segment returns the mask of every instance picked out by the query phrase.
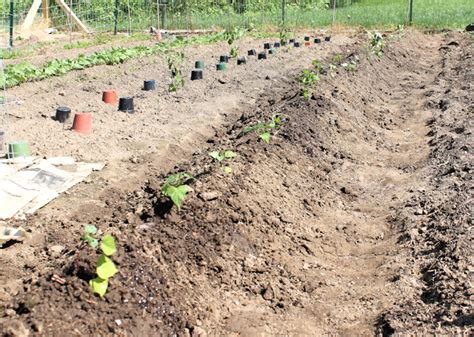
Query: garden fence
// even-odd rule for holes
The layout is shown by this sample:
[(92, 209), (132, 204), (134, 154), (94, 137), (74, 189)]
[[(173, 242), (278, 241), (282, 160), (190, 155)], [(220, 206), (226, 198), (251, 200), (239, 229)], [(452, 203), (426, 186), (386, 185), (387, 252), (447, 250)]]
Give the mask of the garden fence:
[[(223, 29), (234, 27), (255, 28), (263, 29), (280, 27), (284, 24), (287, 29), (325, 27), (335, 24), (342, 25), (387, 28), (409, 23), (410, 19), (414, 25), (435, 28), (461, 28), (467, 25), (474, 15), (474, 0), (43, 0), (34, 19), (33, 28), (45, 34), (59, 32), (72, 33), (79, 29), (69, 15), (62, 10), (60, 3), (66, 4), (87, 27), (91, 33), (106, 33), (143, 31), (153, 27), (169, 30)], [(23, 37), (21, 29), (33, 1), (21, 0), (0, 0), (0, 35), (3, 48), (19, 46)], [(48, 25), (42, 15), (44, 2), (48, 7)]]

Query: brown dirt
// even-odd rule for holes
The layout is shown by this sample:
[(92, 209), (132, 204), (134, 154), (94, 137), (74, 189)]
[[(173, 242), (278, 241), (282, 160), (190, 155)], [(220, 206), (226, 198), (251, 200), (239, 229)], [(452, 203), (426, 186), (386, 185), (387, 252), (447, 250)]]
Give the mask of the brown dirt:
[[(126, 115), (104, 109), (97, 100), (102, 86), (129, 75), (134, 81), (119, 84), (120, 92), (133, 92), (143, 78), (166, 74), (161, 60), (147, 59), (112, 68), (96, 68), (81, 72), (82, 82), (73, 81), (74, 75), (16, 88), (15, 95), (39, 95), (11, 112), (23, 119), (14, 122), (15, 133), (35, 138), (35, 147), (41, 155), (71, 154), (87, 160), (105, 158), (109, 167), (20, 224), (32, 231), (29, 240), (2, 250), (2, 284), (0, 291), (4, 311), (0, 323), (4, 335), (92, 335), (150, 335), (305, 336), (332, 335), (357, 336), (420, 333), (472, 333), (472, 247), (472, 114), (472, 42), (462, 34), (432, 35), (410, 32), (405, 37), (389, 39), (384, 56), (379, 59), (367, 52), (366, 36), (338, 37), (321, 52), (303, 49), (278, 54), (276, 58), (220, 74), (209, 71), (206, 81), (189, 84), (176, 95), (167, 94), (163, 88), (156, 94), (140, 96), (137, 115)], [(96, 254), (79, 243), (83, 225), (90, 222), (118, 238), (119, 252), (114, 258), (120, 269), (103, 301), (92, 295), (86, 281), (92, 276)], [(310, 101), (304, 101), (294, 77), (316, 57), (329, 61), (331, 53), (341, 53), (358, 55), (361, 61), (357, 73), (339, 68), (337, 74), (323, 76)], [(48, 118), (53, 107), (64, 102), (99, 113), (94, 135), (83, 138), (63, 130)], [(190, 171), (198, 178), (179, 213), (160, 194), (166, 171)], [(253, 133), (243, 134), (244, 128), (277, 114), (288, 114), (289, 120), (273, 134), (269, 145), (262, 142)], [(225, 175), (220, 164), (212, 161), (207, 152), (218, 149), (232, 149), (240, 155), (230, 163), (234, 173)], [(222, 45), (188, 50), (191, 60), (206, 53), (206, 63), (217, 56)], [(52, 145), (34, 125), (59, 138)], [(64, 285), (52, 280), (53, 273), (65, 279)], [(97, 78), (108, 71), (107, 79)], [(128, 161), (133, 156), (139, 164)]]

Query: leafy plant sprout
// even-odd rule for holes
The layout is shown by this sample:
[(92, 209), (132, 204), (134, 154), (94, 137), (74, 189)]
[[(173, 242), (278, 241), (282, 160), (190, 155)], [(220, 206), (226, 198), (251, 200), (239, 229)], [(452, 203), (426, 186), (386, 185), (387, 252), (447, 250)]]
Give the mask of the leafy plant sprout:
[(186, 172), (178, 172), (170, 175), (166, 178), (165, 183), (162, 188), (162, 192), (164, 196), (169, 198), (179, 210), (182, 206), (184, 200), (190, 188), (187, 184), (190, 181), (195, 179), (192, 175)]
[(224, 37), (231, 49), (230, 50), (230, 56), (234, 58), (238, 57), (238, 49), (235, 45), (235, 42), (243, 36), (245, 32), (242, 28), (236, 27), (234, 29), (230, 30), (226, 30), (224, 34)]
[(311, 89), (320, 79), (318, 74), (308, 69), (304, 69), (301, 73), (298, 78), (298, 81), (302, 86), (301, 92), (305, 100), (309, 100), (311, 96)]
[(181, 71), (181, 67), (183, 63), (185, 58), (184, 53), (180, 52), (169, 51), (166, 58), (169, 69), (171, 73), (171, 82), (169, 85), (169, 92), (176, 92), (180, 88), (184, 86), (184, 78)]
[(97, 229), (95, 226), (91, 225), (86, 225), (84, 228), (84, 235), (82, 236), (82, 240), (86, 242), (90, 246), (95, 249), (98, 245), (99, 244), (98, 239), (93, 236), (97, 233)]
[(115, 239), (110, 235), (106, 235), (102, 238), (100, 246), (102, 253), (99, 257), (97, 261), (96, 270), (97, 277), (89, 281), (89, 283), (95, 293), (96, 293), (101, 297), (103, 297), (107, 291), (108, 287), (109, 279), (115, 275), (119, 271), (110, 257), (116, 252), (116, 246)]
[(316, 72), (320, 74), (324, 71), (324, 65), (322, 61), (316, 59), (312, 61), (312, 65), (313, 65)]
[(372, 53), (379, 57), (383, 56), (385, 44), (385, 42), (381, 34), (377, 32), (371, 34), (370, 39), (370, 45)]
[(262, 139), (265, 143), (269, 143), (271, 138), (270, 130), (278, 129), (283, 123), (288, 121), (289, 117), (283, 114), (279, 114), (272, 117), (271, 121), (267, 122), (261, 122), (249, 127), (244, 129), (244, 133), (255, 132), (261, 140)]
[(349, 62), (342, 63), (341, 66), (348, 71), (352, 72), (356, 72), (358, 69), (359, 61), (360, 61), (358, 56), (356, 54), (355, 56), (351, 57), (349, 61)]
[[(239, 155), (235, 152), (230, 150), (226, 150), (224, 151), (213, 151), (208, 154), (217, 161), (222, 162), (226, 160), (231, 160)], [(222, 168), (222, 169), (224, 173), (228, 174), (232, 173), (233, 169), (229, 166), (227, 165)]]
[(224, 151), (213, 151), (209, 153), (210, 156), (216, 160), (220, 162), (224, 160), (224, 159), (228, 159), (235, 158), (237, 155), (238, 154), (230, 150), (226, 150)]
[[(107, 234), (103, 236), (100, 244), (100, 248), (102, 253), (99, 257), (96, 264), (96, 271), (97, 277), (89, 281), (89, 284), (94, 292), (98, 294), (102, 298), (107, 291), (109, 279), (115, 275), (119, 271), (110, 257), (117, 251), (115, 240), (112, 236)], [(84, 228), (84, 235), (80, 238), (89, 245), (94, 251), (99, 245), (99, 241), (95, 236), (97, 233), (97, 228), (92, 225), (86, 225)]]

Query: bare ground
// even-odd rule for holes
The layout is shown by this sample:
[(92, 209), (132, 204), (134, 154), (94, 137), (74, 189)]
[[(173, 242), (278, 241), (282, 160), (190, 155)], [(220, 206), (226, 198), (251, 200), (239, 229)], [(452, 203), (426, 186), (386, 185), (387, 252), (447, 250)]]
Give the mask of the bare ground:
[[(357, 336), (420, 333), (472, 333), (472, 184), (472, 42), (462, 34), (432, 35), (410, 32), (407, 36), (391, 39), (382, 59), (368, 53), (364, 36), (338, 37), (318, 51), (303, 49), (282, 53), (266, 63), (251, 62), (248, 66), (221, 74), (211, 72), (204, 82), (188, 84), (178, 95), (168, 95), (162, 87), (159, 97), (140, 96), (138, 114), (126, 115), (104, 109), (97, 100), (102, 86), (128, 76), (136, 80), (118, 85), (120, 92), (132, 92), (144, 76), (155, 77), (165, 73), (161, 60), (148, 59), (113, 68), (91, 69), (79, 74), (84, 81), (74, 81), (74, 74), (47, 82), (24, 85), (12, 92), (16, 95), (39, 95), (11, 112), (21, 118), (14, 123), (14, 132), (36, 139), (35, 148), (41, 155), (73, 154), (87, 160), (108, 159), (108, 169), (44, 208), (35, 216), (19, 223), (32, 231), (29, 241), (2, 250), (2, 299), (4, 312), (0, 324), (5, 335), (91, 335), (150, 335), (307, 336), (330, 335)], [(82, 226), (90, 222), (119, 239), (119, 252), (115, 259), (120, 268), (104, 301), (92, 295), (86, 281), (93, 275), (95, 253), (79, 244)], [(335, 76), (325, 75), (308, 102), (301, 97), (295, 75), (317, 57), (329, 62), (331, 54), (356, 55), (362, 60), (356, 73), (340, 68)], [(101, 111), (94, 134), (86, 139), (59, 129), (47, 112), (66, 99), (82, 110)], [(178, 212), (160, 195), (165, 173), (170, 169), (191, 171), (197, 178), (182, 210)], [(244, 128), (277, 114), (289, 115), (289, 119), (265, 145), (254, 133), (243, 134)], [(233, 149), (240, 155), (230, 163), (234, 172), (228, 176), (206, 153), (218, 149)], [(222, 45), (187, 51), (191, 59), (205, 53), (207, 62), (219, 55)], [(39, 125), (58, 136), (54, 145), (33, 127)], [(54, 273), (67, 280), (64, 286), (50, 279)], [(96, 76), (107, 73), (107, 80)]]

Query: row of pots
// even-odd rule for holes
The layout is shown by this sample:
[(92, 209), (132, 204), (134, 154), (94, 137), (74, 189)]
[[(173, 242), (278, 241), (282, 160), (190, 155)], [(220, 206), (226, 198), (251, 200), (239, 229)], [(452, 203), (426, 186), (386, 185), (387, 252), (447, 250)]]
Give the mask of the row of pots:
[[(103, 92), (102, 97), (102, 101), (107, 104), (116, 105), (118, 101), (118, 110), (130, 113), (134, 113), (134, 104), (133, 97), (118, 97), (117, 93), (113, 90), (108, 90)], [(293, 38), (288, 41), (283, 41), (272, 43), (266, 42), (263, 47), (265, 51), (257, 52), (254, 48), (247, 51), (247, 56), (256, 56), (258, 60), (262, 60), (267, 59), (267, 49), (269, 54), (276, 54), (276, 49), (291, 43), (296, 49), (302, 45)], [(76, 113), (74, 116), (72, 130), (82, 134), (87, 134), (92, 132), (92, 113)], [(26, 156), (30, 156), (30, 150), (27, 142), (23, 141), (18, 141), (8, 144), (8, 157), (12, 158)], [(65, 123), (69, 118), (71, 113), (71, 109), (67, 107), (59, 107), (56, 111), (55, 119), (61, 123)], [(191, 73), (191, 80), (203, 80), (204, 61), (195, 61), (195, 68)], [(221, 71), (226, 70), (226, 65), (231, 58), (225, 54), (219, 57), (219, 62), (216, 66), (216, 70)], [(155, 80), (144, 80), (143, 90), (148, 91), (152, 91), (156, 89), (156, 84)], [(237, 60), (237, 65), (242, 65), (247, 63), (246, 57), (239, 57)], [(304, 36), (305, 46), (310, 45), (310, 36)], [(316, 37), (313, 43), (320, 44), (322, 40)], [(330, 36), (325, 36), (324, 41), (329, 42), (331, 38)]]

